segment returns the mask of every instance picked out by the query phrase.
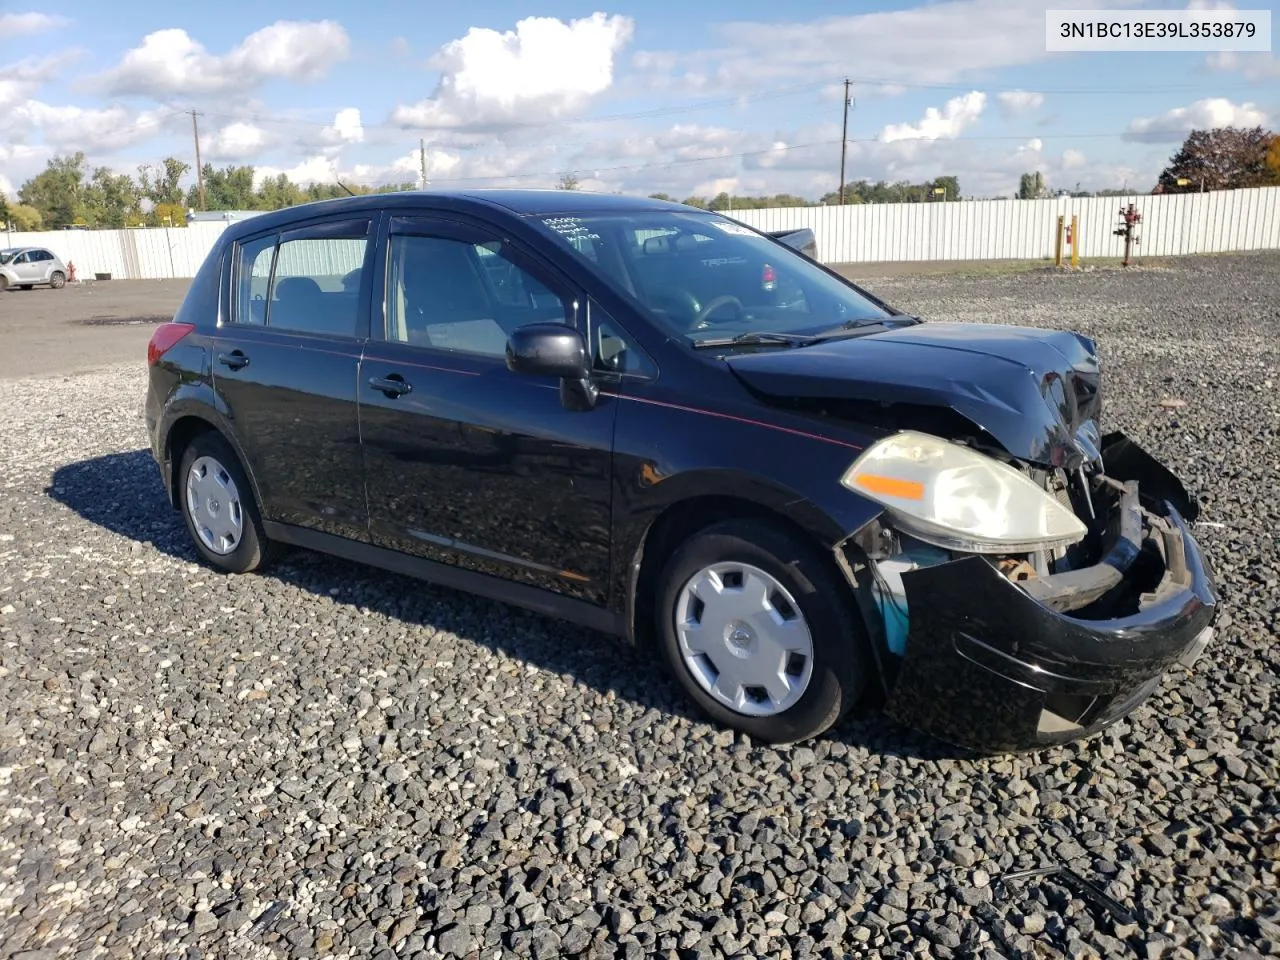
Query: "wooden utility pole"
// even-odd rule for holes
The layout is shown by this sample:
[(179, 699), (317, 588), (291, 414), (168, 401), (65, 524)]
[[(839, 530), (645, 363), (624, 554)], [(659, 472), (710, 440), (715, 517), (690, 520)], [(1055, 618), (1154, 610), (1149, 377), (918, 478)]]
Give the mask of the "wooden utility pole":
[(847, 77), (844, 81), (844, 99), (840, 175), (839, 204), (845, 204), (845, 178), (847, 147), (848, 119), (849, 109), (851, 104), (850, 93), (850, 81)]
[(202, 211), (206, 209), (205, 185), (204, 185), (198, 125), (197, 119), (199, 115), (195, 109), (190, 111), (192, 117), (198, 185), (199, 206)]
[(425, 139), (420, 137), (420, 161), (421, 173), (422, 189), (425, 189), (427, 185), (427, 162), (425, 148)]

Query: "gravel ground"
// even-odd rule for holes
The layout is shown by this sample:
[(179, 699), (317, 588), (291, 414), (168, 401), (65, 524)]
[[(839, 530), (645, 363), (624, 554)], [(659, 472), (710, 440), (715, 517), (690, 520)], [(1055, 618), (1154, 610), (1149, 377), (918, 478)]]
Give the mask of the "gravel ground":
[[(1111, 423), (1130, 431), (1203, 494), (1201, 537), (1219, 573), (1224, 604), (1219, 639), (1193, 672), (1178, 671), (1134, 717), (1090, 741), (1034, 754), (976, 759), (954, 754), (866, 712), (807, 746), (765, 749), (699, 721), (656, 667), (588, 631), (318, 556), (295, 553), (269, 575), (226, 578), (196, 564), (177, 516), (165, 510), (140, 421), (144, 373), (135, 362), (69, 378), (0, 381), (0, 918), (0, 955), (11, 957), (612, 957), (997, 956), (1186, 958), (1280, 956), (1280, 801), (1277, 797), (1280, 650), (1272, 640), (1280, 607), (1277, 470), (1280, 256), (1188, 260), (1172, 269), (888, 279), (873, 286), (894, 303), (935, 319), (993, 319), (1075, 327), (1102, 339)], [(1032, 880), (999, 890), (1002, 871), (1060, 861), (1076, 866), (1134, 913), (1135, 924), (1116, 923), (1057, 885)]]

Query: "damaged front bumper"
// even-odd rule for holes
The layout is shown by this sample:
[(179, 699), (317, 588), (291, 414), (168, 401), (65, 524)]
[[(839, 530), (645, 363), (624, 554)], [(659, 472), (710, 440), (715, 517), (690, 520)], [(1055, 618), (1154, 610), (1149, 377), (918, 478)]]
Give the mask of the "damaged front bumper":
[(899, 658), (879, 645), (890, 716), (937, 738), (969, 749), (997, 752), (1030, 749), (1089, 736), (1128, 714), (1156, 689), (1164, 673), (1177, 664), (1189, 666), (1211, 641), (1217, 601), (1211, 572), (1187, 526), (1197, 510), (1175, 477), (1121, 434), (1111, 434), (1104, 443), (1105, 482), (1113, 499), (1109, 528), (1100, 562), (1074, 571), (1014, 581), (987, 556), (968, 555), (901, 574), (909, 620), (905, 648)]

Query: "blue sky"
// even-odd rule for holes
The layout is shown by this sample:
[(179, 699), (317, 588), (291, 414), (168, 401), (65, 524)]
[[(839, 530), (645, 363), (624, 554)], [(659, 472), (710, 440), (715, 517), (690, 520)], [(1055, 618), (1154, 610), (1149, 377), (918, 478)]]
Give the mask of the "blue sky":
[(1273, 54), (1049, 54), (1043, 49), (1046, 7), (1115, 6), (1106, 2), (1020, 3), (1002, 0), (834, 5), (821, 0), (579, 3), (550, 0), (538, 6), (501, 0), (458, 6), (289, 0), (264, 7), (239, 0), (182, 9), (121, 0), (110, 8), (65, 0), (30, 5), (0, 0), (0, 189), (11, 191), (42, 168), (51, 154), (84, 151), (91, 163), (129, 172), (170, 155), (194, 161), (189, 109), (199, 110), (204, 159), (217, 165), (253, 163), (264, 175), (284, 170), (296, 179), (377, 183), (415, 178), (419, 138), (426, 139), (431, 183), (551, 185), (571, 171), (589, 188), (678, 194), (793, 192), (815, 197), (835, 188), (839, 171), (842, 77), (853, 78), (856, 105), (850, 115), (848, 178), (920, 180), (953, 173), (968, 195), (1010, 194), (1023, 171), (1040, 170), (1053, 187), (1148, 187), (1189, 128), (1230, 124), (1280, 128), (1280, 61)]

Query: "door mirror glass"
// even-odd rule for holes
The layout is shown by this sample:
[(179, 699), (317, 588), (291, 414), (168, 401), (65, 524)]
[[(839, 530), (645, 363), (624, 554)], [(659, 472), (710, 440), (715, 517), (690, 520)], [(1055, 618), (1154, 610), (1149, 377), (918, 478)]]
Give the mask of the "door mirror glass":
[(577, 330), (560, 323), (533, 323), (516, 328), (509, 337), (506, 350), (506, 365), (511, 371), (528, 375), (574, 380), (586, 379), (590, 375), (591, 361), (585, 340)]

